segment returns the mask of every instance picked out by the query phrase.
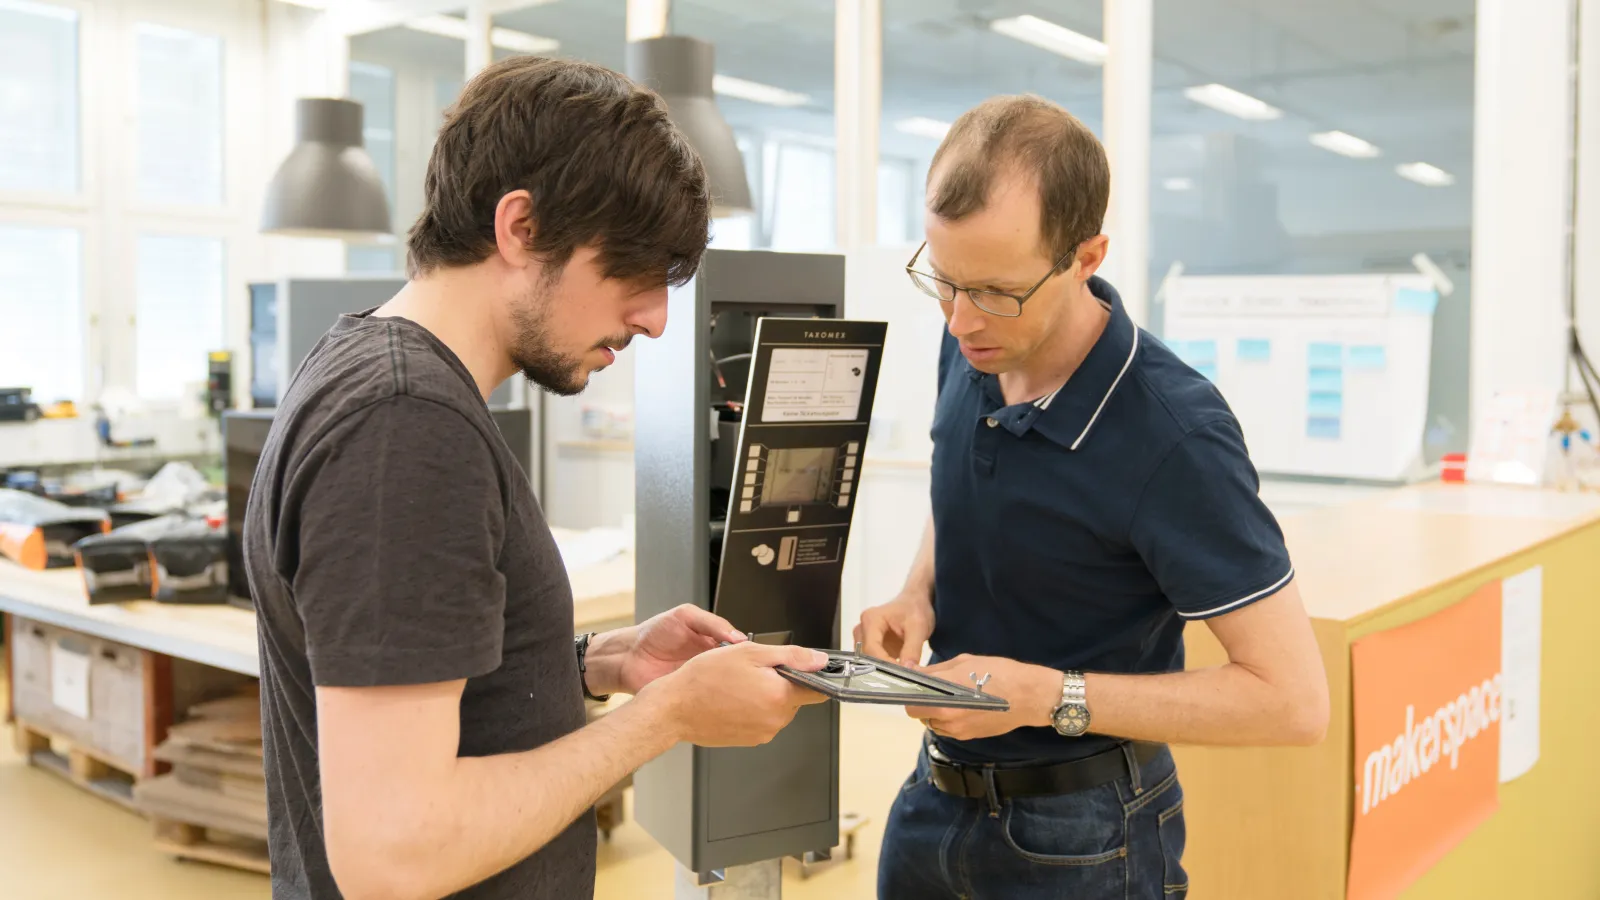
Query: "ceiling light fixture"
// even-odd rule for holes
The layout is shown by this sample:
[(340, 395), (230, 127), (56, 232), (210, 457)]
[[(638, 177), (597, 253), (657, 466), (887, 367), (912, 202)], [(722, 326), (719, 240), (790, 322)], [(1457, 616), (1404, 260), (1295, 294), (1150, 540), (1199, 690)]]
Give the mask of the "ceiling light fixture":
[(1163, 180), (1162, 185), (1167, 191), (1182, 192), (1192, 190), (1194, 186), (1192, 179), (1185, 177), (1170, 177)]
[(796, 107), (805, 105), (811, 101), (807, 95), (760, 83), (725, 75), (718, 74), (713, 77), (713, 90), (717, 94), (769, 105), (784, 107)]
[(1440, 187), (1452, 185), (1455, 180), (1453, 175), (1433, 165), (1421, 161), (1402, 164), (1396, 167), (1396, 172), (1401, 176), (1416, 183), (1430, 187)]
[(936, 140), (943, 140), (953, 123), (918, 116), (899, 120), (893, 125), (896, 130), (906, 134)]
[[(561, 44), (555, 39), (504, 28), (496, 27), (491, 29), (491, 43), (500, 48), (528, 54), (541, 54), (554, 52)], [(470, 34), (466, 19), (447, 15), (431, 15), (408, 20), (404, 27), (416, 31), (465, 41)]]
[(1184, 93), (1191, 100), (1221, 112), (1251, 121), (1275, 120), (1282, 116), (1282, 111), (1259, 99), (1217, 83), (1186, 88)]
[(1309, 141), (1316, 146), (1334, 153), (1353, 158), (1364, 159), (1378, 157), (1381, 153), (1380, 149), (1369, 142), (1344, 132), (1336, 130), (1311, 134)]
[(1023, 15), (990, 21), (990, 29), (995, 32), (1089, 65), (1103, 65), (1107, 57), (1108, 49), (1105, 43), (1063, 26), (1031, 15)]

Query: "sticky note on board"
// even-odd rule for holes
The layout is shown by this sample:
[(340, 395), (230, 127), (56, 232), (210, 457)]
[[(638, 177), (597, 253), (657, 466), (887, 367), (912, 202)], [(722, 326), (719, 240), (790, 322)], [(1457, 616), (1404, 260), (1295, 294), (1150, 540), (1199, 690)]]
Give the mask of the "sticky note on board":
[(1217, 342), (1213, 339), (1182, 341), (1176, 351), (1183, 360), (1190, 365), (1198, 368), (1204, 366), (1214, 366), (1217, 361)]
[(1311, 343), (1308, 350), (1309, 360), (1309, 365), (1314, 368), (1330, 367), (1337, 368), (1343, 366), (1343, 345), (1335, 343)]
[(1429, 315), (1433, 314), (1437, 305), (1439, 295), (1436, 291), (1411, 288), (1397, 288), (1393, 305), (1394, 312), (1414, 314)]
[(1325, 439), (1338, 440), (1341, 435), (1341, 420), (1336, 417), (1322, 417), (1312, 416), (1307, 419), (1307, 437), (1315, 439)]
[(1271, 353), (1271, 344), (1269, 340), (1263, 339), (1252, 339), (1242, 338), (1237, 340), (1236, 349), (1237, 360), (1249, 362), (1265, 362), (1270, 361)]
[(1339, 368), (1312, 368), (1308, 374), (1308, 390), (1312, 392), (1337, 392), (1342, 391), (1343, 383), (1342, 378), (1343, 370)]
[(1349, 364), (1352, 369), (1369, 370), (1382, 370), (1386, 368), (1386, 348), (1382, 345), (1354, 345), (1349, 348)]
[(1336, 418), (1342, 416), (1342, 392), (1327, 392), (1311, 391), (1308, 396), (1307, 414), (1314, 418)]

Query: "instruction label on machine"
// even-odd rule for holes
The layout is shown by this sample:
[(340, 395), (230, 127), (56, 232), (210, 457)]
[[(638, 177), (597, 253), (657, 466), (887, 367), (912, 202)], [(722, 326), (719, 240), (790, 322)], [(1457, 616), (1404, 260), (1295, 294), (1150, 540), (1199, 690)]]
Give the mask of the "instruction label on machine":
[(775, 348), (772, 353), (761, 418), (761, 422), (855, 421), (858, 415), (869, 361), (869, 350), (864, 348)]

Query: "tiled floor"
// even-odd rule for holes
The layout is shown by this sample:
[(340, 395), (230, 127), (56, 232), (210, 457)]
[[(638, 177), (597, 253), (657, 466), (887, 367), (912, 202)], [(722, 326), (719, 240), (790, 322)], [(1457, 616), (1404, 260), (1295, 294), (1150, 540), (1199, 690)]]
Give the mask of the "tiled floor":
[[(199, 863), (179, 863), (152, 849), (148, 825), (137, 816), (24, 764), (14, 751), (9, 727), (0, 726), (0, 895), (7, 900), (223, 900), (268, 898), (267, 878)], [(789, 900), (842, 900), (873, 897), (877, 850), (888, 805), (912, 764), (920, 731), (898, 708), (846, 707), (843, 714), (844, 752), (841, 765), (841, 792), (845, 809), (870, 817), (859, 837), (855, 861), (828, 863), (803, 882), (793, 861), (787, 861), (784, 895)], [(668, 900), (672, 895), (674, 861), (630, 818), (601, 848), (596, 900)]]

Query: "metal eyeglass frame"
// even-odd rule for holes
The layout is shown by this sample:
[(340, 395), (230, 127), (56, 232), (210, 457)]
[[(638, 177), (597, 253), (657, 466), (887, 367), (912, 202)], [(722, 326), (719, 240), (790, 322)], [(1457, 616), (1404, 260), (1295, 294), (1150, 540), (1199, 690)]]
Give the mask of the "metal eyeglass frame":
[[(1019, 317), (1026, 301), (1050, 279), (1061, 272), (1061, 266), (1076, 254), (1077, 246), (1062, 255), (1051, 268), (1036, 284), (1021, 295), (1009, 294), (1004, 292), (962, 287), (930, 273), (918, 271), (913, 268), (926, 246), (926, 239), (905, 266), (908, 276), (921, 292), (943, 303), (953, 302), (957, 294), (966, 292), (975, 306), (987, 313), (1002, 317)], [(1006, 298), (1016, 302), (1018, 310), (1014, 313), (1000, 312), (990, 308), (980, 301), (978, 295), (987, 295)], [(948, 299), (924, 288), (917, 278), (925, 278), (950, 288), (953, 294)]]

